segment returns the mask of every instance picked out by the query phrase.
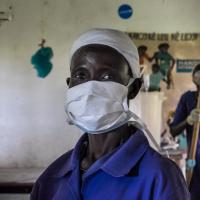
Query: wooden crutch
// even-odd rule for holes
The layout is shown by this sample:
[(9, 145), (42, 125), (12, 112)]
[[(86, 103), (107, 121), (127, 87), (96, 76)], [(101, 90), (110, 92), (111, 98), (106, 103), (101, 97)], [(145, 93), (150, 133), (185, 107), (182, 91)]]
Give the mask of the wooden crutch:
[[(192, 140), (190, 149), (188, 158), (187, 163), (188, 165), (189, 163), (189, 168), (188, 166), (187, 164), (186, 173), (186, 180), (189, 187), (193, 173), (193, 171), (195, 164), (195, 159), (197, 147), (198, 139), (199, 136), (200, 122), (196, 122), (195, 124), (194, 122), (193, 131)], [(200, 93), (198, 90), (197, 110), (198, 109), (200, 109)]]

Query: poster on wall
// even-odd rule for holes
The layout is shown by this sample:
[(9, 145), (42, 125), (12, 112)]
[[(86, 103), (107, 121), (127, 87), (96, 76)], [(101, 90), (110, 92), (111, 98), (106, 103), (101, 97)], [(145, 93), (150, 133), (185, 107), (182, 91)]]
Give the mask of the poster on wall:
[(200, 59), (177, 59), (176, 62), (176, 72), (179, 73), (191, 73), (193, 70), (194, 66), (197, 66), (195, 65), (200, 64)]

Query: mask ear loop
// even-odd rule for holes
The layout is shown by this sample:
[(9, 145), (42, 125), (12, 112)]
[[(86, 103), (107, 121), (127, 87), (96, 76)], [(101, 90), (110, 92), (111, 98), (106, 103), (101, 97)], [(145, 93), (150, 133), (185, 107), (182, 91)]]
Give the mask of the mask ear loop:
[(134, 120), (132, 123), (136, 125), (136, 127), (143, 131), (145, 131), (145, 132), (150, 140), (151, 140), (152, 143), (156, 148), (160, 153), (160, 148), (159, 144), (158, 144), (153, 136), (149, 130), (146, 125), (135, 113), (131, 112), (131, 116)]
[[(144, 122), (134, 113), (133, 112), (129, 112), (131, 113), (131, 117), (135, 119), (136, 120), (135, 123), (136, 127), (140, 129), (141, 130), (145, 131), (151, 141), (159, 153), (161, 151), (160, 147), (151, 133)], [(129, 80), (129, 82), (127, 86), (128, 88), (135, 80), (135, 79), (131, 77)]]
[[(170, 158), (169, 153), (169, 151), (167, 150), (163, 150), (156, 141), (155, 139), (149, 130), (144, 122), (134, 113), (130, 111), (131, 113), (131, 117), (136, 120), (132, 122), (137, 128), (143, 131), (145, 131), (145, 132), (151, 141), (152, 143), (159, 153), (163, 154), (164, 153), (166, 154), (168, 158)], [(136, 79), (130, 78), (127, 87), (131, 85), (134, 81)]]

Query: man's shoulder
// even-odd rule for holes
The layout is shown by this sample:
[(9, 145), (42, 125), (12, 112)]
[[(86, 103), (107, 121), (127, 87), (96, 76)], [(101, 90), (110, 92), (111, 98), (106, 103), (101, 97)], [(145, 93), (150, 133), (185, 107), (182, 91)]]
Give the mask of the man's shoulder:
[(144, 167), (147, 166), (148, 166), (149, 172), (150, 170), (152, 174), (153, 173), (160, 174), (158, 173), (165, 174), (166, 172), (166, 176), (169, 172), (169, 170), (179, 173), (180, 171), (178, 167), (172, 160), (168, 158), (164, 155), (162, 155), (149, 146), (148, 150), (147, 150), (145, 155), (143, 159), (143, 163)]
[(197, 92), (195, 91), (189, 90), (185, 92), (182, 94), (182, 97), (186, 97), (195, 95)]
[(50, 178), (59, 176), (60, 173), (63, 168), (67, 169), (66, 170), (66, 172), (69, 168), (70, 169), (71, 160), (71, 156), (73, 151), (73, 149), (70, 150), (64, 154), (62, 155), (50, 164), (40, 176), (38, 179), (40, 181), (47, 180), (45, 179), (50, 179)]
[(150, 147), (147, 153), (146, 157), (144, 157), (143, 164), (143, 169), (141, 173), (145, 174), (144, 175), (144, 181), (146, 181), (146, 177), (148, 177), (148, 180), (152, 182), (152, 183), (156, 183), (160, 187), (161, 191), (165, 188), (165, 192), (163, 192), (159, 195), (162, 195), (165, 200), (166, 196), (169, 197), (166, 199), (172, 199), (170, 198), (174, 197), (174, 199), (181, 199), (181, 197), (184, 199), (189, 199), (189, 194), (185, 180), (183, 175), (180, 169), (175, 162), (157, 152)]
[(194, 98), (197, 92), (195, 91), (187, 90), (189, 91), (184, 92), (181, 97), (182, 102), (183, 101), (188, 99), (189, 97), (189, 99)]
[[(143, 152), (143, 154), (140, 154), (140, 158), (138, 161), (138, 167), (142, 170), (144, 170), (144, 173), (152, 171), (162, 170), (166, 170), (167, 165), (168, 166), (173, 168), (177, 168), (176, 164), (161, 153), (156, 150), (150, 145), (150, 141), (149, 136), (148, 136), (141, 130), (137, 130), (137, 131), (132, 137), (132, 144), (131, 148), (133, 148), (134, 144), (137, 143), (138, 147), (134, 149), (136, 153), (131, 156), (137, 156), (137, 151), (141, 152), (139, 153)], [(134, 125), (133, 123), (132, 121), (132, 125)]]
[(180, 169), (175, 163), (175, 162), (162, 155), (154, 150), (150, 147), (147, 152), (144, 158), (143, 159), (142, 170), (139, 174), (143, 174), (143, 181), (146, 182), (152, 186), (156, 185), (155, 192), (159, 197), (159, 199), (190, 199), (190, 195), (188, 191), (186, 183), (182, 173)]

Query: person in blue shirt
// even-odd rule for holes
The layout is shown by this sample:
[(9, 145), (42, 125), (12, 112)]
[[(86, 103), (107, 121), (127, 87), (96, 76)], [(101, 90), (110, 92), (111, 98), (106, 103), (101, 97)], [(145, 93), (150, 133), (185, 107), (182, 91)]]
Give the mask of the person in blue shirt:
[[(130, 111), (128, 107), (128, 101), (136, 96), (141, 86), (139, 60), (137, 49), (128, 36), (119, 31), (110, 29), (91, 29), (81, 35), (74, 43), (71, 50), (70, 65), (71, 77), (66, 80), (69, 86), (65, 107), (68, 122), (75, 125), (85, 132), (79, 140), (73, 149), (63, 155), (49, 166), (36, 182), (31, 195), (31, 200), (130, 200), (189, 200), (190, 196), (185, 181), (179, 168), (174, 162), (162, 156), (150, 146), (139, 121)], [(129, 122), (131, 115), (137, 122)]]
[[(192, 74), (193, 82), (195, 83), (197, 90), (195, 91), (188, 91), (183, 94), (180, 99), (176, 109), (175, 115), (173, 121), (170, 125), (170, 131), (172, 135), (174, 137), (182, 133), (183, 130), (187, 130), (186, 131), (187, 142), (189, 147), (188, 149), (190, 149), (191, 145), (193, 129), (193, 124), (196, 122), (200, 121), (200, 111), (196, 109), (197, 103), (198, 94), (197, 91), (199, 91), (200, 81), (200, 64), (198, 64), (194, 69)], [(194, 168), (193, 176), (190, 185), (191, 199), (194, 200), (199, 200), (200, 198), (200, 190), (199, 192), (200, 184), (200, 137), (198, 140), (196, 156), (196, 165)]]

